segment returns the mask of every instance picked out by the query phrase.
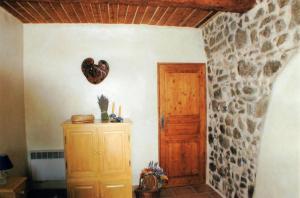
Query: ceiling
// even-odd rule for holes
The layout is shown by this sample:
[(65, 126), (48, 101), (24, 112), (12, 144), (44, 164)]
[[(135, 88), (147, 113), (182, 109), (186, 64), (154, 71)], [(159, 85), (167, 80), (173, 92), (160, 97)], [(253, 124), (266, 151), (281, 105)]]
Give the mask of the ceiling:
[(256, 0), (126, 0), (110, 0), (112, 1), (104, 0), (0, 0), (0, 5), (5, 9), (24, 23), (98, 23), (121, 24), (142, 24), (166, 26), (193, 27), (199, 27), (215, 14), (219, 11), (224, 11), (243, 12), (248, 10), (254, 6)]

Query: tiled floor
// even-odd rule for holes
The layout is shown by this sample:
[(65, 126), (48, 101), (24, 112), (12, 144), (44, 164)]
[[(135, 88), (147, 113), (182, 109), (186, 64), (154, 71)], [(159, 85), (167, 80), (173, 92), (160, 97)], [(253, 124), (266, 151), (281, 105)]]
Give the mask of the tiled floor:
[(163, 189), (161, 192), (160, 197), (163, 198), (174, 198), (172, 197), (181, 198), (221, 198), (217, 193), (208, 186), (206, 185), (201, 185), (197, 186), (191, 186), (179, 187)]
[(59, 189), (61, 190), (50, 189), (52, 190), (33, 190), (29, 191), (28, 196), (26, 197), (31, 198), (67, 198), (67, 191), (65, 190)]
[[(201, 185), (199, 186), (190, 186), (180, 187), (170, 188), (164, 189), (161, 191), (160, 198), (221, 198), (220, 196), (209, 187), (206, 185)], [(35, 190), (29, 192), (29, 198), (65, 198), (67, 197), (66, 192), (66, 190)], [(132, 197), (135, 198), (135, 196)]]

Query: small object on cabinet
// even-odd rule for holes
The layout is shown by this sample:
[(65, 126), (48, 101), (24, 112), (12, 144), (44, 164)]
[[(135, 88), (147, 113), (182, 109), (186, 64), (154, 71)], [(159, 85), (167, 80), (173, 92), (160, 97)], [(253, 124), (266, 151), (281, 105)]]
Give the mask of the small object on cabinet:
[(116, 122), (123, 122), (124, 121), (122, 117), (117, 117), (116, 120)]
[(111, 120), (115, 119), (117, 117), (115, 113), (114, 114), (115, 106), (115, 102), (113, 102), (112, 105), (112, 112), (109, 117), (110, 117)]
[(117, 122), (119, 123), (124, 122), (124, 119), (121, 117), (111, 117), (110, 121), (114, 123), (118, 123)]
[(116, 122), (120, 123), (124, 121), (124, 120), (121, 116), (121, 106), (120, 104), (119, 109), (118, 118), (115, 114), (114, 111), (115, 107), (115, 103), (113, 103), (112, 108), (112, 114), (110, 116), (110, 121), (112, 122)]
[(101, 114), (101, 120), (104, 121), (109, 121), (109, 117), (107, 112), (108, 108), (109, 100), (103, 95), (102, 94), (100, 98), (98, 95), (98, 103), (100, 108)]
[(4, 154), (0, 154), (0, 185), (5, 185), (7, 182), (7, 175), (8, 177), (7, 170), (8, 170), (14, 167), (13, 166), (13, 165), (8, 156), (9, 155)]
[(80, 123), (94, 123), (95, 117), (94, 119), (94, 115), (90, 114), (91, 115), (72, 115), (71, 120), (73, 124)]
[(119, 109), (118, 117), (116, 119), (117, 122), (123, 122), (123, 118), (121, 116), (121, 110), (122, 108), (120, 104)]

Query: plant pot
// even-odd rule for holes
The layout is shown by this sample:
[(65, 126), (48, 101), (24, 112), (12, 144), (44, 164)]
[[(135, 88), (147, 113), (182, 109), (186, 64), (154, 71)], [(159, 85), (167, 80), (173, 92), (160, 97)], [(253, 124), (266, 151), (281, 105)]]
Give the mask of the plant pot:
[(135, 191), (136, 198), (159, 198), (160, 196), (160, 190), (154, 191), (145, 191), (137, 189)]

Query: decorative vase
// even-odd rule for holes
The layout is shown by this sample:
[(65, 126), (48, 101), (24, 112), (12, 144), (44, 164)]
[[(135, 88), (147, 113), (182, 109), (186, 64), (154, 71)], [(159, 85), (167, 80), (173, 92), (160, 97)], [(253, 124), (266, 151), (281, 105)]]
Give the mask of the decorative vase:
[(108, 108), (109, 100), (103, 95), (102, 94), (100, 98), (98, 95), (98, 103), (100, 108), (101, 114), (101, 120), (104, 121), (109, 121), (109, 117), (107, 112)]
[(104, 112), (101, 112), (101, 120), (104, 121), (109, 121), (109, 116), (107, 112), (106, 111), (102, 111)]

